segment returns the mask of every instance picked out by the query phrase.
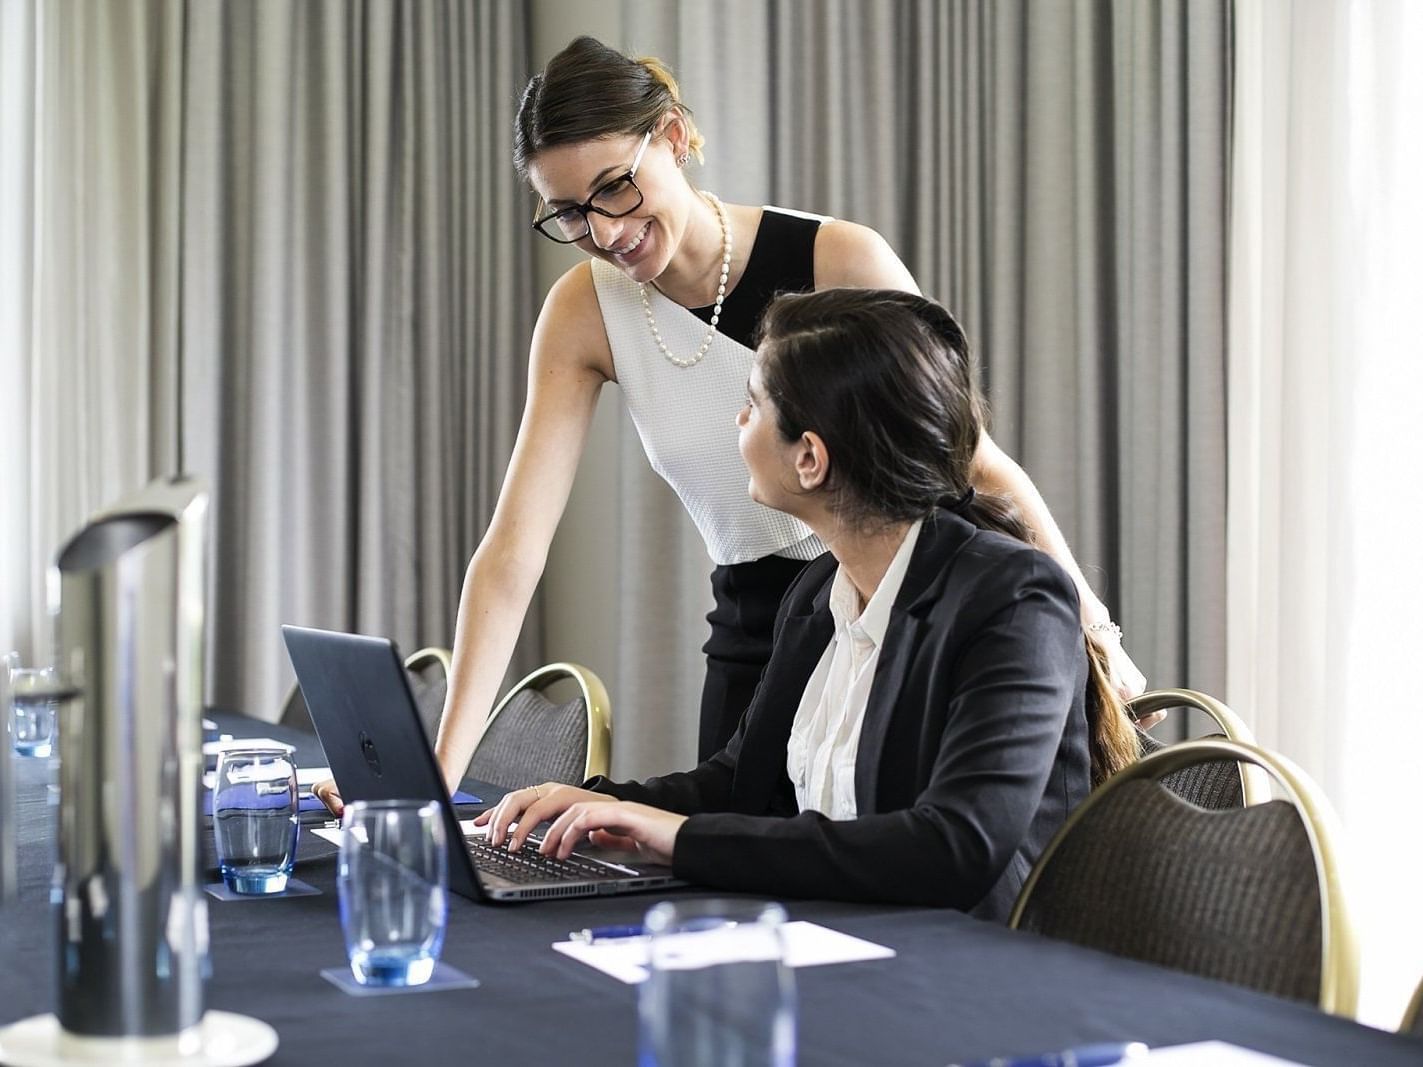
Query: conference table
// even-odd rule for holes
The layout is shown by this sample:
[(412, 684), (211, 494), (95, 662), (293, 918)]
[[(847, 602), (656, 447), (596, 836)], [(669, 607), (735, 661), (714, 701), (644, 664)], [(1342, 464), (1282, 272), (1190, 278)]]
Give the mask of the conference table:
[[(943, 1065), (1113, 1041), (1138, 1040), (1155, 1047), (1219, 1039), (1308, 1065), (1423, 1065), (1423, 1041), (1378, 1031), (1288, 1001), (1051, 941), (942, 910), (785, 899), (790, 918), (808, 920), (895, 949), (895, 958), (797, 969), (799, 1063), (806, 1065)], [(635, 1064), (637, 989), (551, 950), (551, 944), (584, 927), (634, 922), (665, 893), (491, 906), (452, 895), (443, 961), (480, 980), (479, 988), (365, 997), (350, 997), (318, 974), (346, 963), (335, 892), (337, 848), (303, 827), (295, 876), (319, 890), (319, 895), (223, 902), (209, 899), (212, 974), (206, 990), (208, 1007), (265, 1019), (280, 1035), (272, 1065), (453, 1064)], [(56, 808), (47, 761), (20, 760), (16, 808), (20, 826), (20, 898), (0, 910), (0, 1025), (54, 1009), (55, 924), (49, 901)], [(237, 736), (272, 736), (296, 744), (303, 765), (324, 764), (315, 737), (226, 714), (219, 723)], [(491, 791), (480, 783), (466, 783), (479, 796)], [(716, 895), (688, 888), (679, 895)]]

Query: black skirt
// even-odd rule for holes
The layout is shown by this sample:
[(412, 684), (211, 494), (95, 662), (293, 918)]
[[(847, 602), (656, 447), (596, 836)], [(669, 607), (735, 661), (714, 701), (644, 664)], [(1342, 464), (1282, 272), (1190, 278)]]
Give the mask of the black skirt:
[(707, 759), (725, 747), (749, 705), (771, 653), (774, 622), (783, 595), (809, 561), (772, 556), (751, 562), (716, 566), (711, 577), (716, 606), (707, 617), (712, 632), (703, 650), (707, 657), (707, 672), (702, 696), (698, 752), (698, 761)]

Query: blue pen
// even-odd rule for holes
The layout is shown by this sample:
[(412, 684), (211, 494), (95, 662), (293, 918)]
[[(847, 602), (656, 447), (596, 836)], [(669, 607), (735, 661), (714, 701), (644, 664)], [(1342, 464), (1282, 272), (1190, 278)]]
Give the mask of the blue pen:
[(1147, 1046), (1140, 1042), (1106, 1043), (1023, 1057), (998, 1057), (968, 1065), (964, 1067), (1107, 1067), (1143, 1056), (1148, 1052)]
[(574, 941), (579, 941), (591, 944), (604, 941), (630, 939), (642, 937), (646, 934), (645, 928), (640, 924), (635, 925), (615, 925), (594, 927), (570, 932), (569, 938)]

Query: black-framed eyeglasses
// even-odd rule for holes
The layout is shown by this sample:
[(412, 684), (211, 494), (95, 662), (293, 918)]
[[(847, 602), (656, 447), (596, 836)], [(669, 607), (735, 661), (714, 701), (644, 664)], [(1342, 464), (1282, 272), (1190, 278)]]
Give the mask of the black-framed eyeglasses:
[(610, 218), (622, 217), (636, 210), (643, 203), (643, 195), (633, 179), (652, 136), (651, 129), (645, 135), (627, 172), (599, 186), (585, 202), (568, 206), (534, 218), (532, 225), (539, 233), (553, 241), (564, 244), (575, 243), (590, 234), (589, 211)]

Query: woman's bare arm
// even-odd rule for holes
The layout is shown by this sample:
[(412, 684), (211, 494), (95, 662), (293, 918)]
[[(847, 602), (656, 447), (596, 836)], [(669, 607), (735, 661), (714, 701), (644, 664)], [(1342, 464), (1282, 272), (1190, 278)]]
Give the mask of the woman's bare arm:
[[(974, 459), (972, 474), (975, 487), (983, 492), (1011, 497), (1036, 539), (1037, 546), (1055, 559), (1072, 577), (1078, 590), (1084, 627), (1111, 623), (1110, 613), (1090, 586), (1039, 491), (1024, 470), (984, 432)], [(817, 289), (844, 286), (887, 288), (920, 292), (911, 274), (887, 243), (875, 230), (838, 220), (822, 225), (815, 245), (815, 279)], [(1087, 631), (1106, 654), (1115, 686), (1126, 698), (1144, 691), (1146, 680), (1110, 629), (1099, 628)]]
[(449, 689), (434, 749), (447, 783), (453, 789), (465, 772), (500, 686), (574, 480), (601, 386), (613, 377), (612, 359), (593, 286), (590, 264), (582, 263), (565, 274), (550, 291), (533, 332), (526, 407), (491, 524), (468, 566), (460, 597)]

